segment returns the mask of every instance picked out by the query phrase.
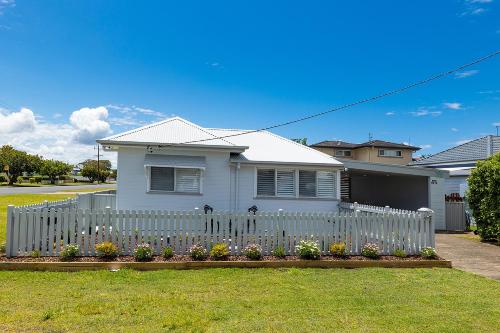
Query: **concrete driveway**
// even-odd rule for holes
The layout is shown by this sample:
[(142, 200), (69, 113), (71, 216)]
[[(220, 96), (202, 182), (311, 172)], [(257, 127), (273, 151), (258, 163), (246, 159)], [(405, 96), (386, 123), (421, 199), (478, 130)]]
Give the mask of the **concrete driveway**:
[(15, 194), (28, 194), (51, 193), (63, 191), (69, 191), (73, 190), (77, 191), (83, 189), (93, 189), (98, 190), (104, 188), (111, 188), (116, 189), (116, 184), (101, 184), (97, 185), (87, 185), (55, 186), (28, 187), (0, 187), (0, 195)]
[(452, 261), (453, 267), (469, 272), (481, 275), (493, 279), (500, 280), (500, 246), (484, 243), (475, 240), (467, 239), (465, 234), (439, 234), (436, 234), (436, 249), (439, 256)]

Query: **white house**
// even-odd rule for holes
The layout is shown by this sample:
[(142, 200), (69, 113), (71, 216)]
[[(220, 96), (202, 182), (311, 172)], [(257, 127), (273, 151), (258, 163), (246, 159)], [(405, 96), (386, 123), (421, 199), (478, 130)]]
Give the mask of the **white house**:
[(133, 130), (108, 137), (97, 141), (107, 150), (116, 151), (118, 155), (118, 174), (116, 204), (118, 209), (153, 210), (191, 210), (209, 205), (215, 210), (230, 211), (246, 211), (254, 205), (261, 211), (275, 211), (332, 212), (337, 211), (340, 194), (340, 172), (344, 167), (342, 163), (326, 154), (266, 131), (204, 128), (178, 117), (175, 117)]
[(425, 159), (417, 161), (411, 163), (412, 166), (422, 167), (443, 170), (449, 172), (450, 177), (445, 180), (445, 194), (449, 195), (454, 193), (458, 193), (463, 197), (468, 186), (467, 179), (470, 176), (471, 170), (475, 168), (477, 161), (484, 160), (497, 153), (500, 152), (500, 136), (489, 135), (465, 143), (435, 154)]

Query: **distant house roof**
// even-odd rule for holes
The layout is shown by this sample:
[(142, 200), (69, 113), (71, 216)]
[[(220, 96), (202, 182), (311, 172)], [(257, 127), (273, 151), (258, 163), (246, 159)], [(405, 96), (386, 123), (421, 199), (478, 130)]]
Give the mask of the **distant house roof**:
[(412, 162), (410, 165), (434, 165), (465, 162), (474, 162), (479, 160), (483, 160), (500, 151), (500, 136), (489, 135), (451, 148), (433, 155), (427, 158)]
[(311, 147), (319, 147), (338, 148), (342, 148), (353, 149), (365, 147), (389, 148), (393, 148), (418, 150), (422, 148), (404, 144), (396, 143), (389, 142), (380, 140), (374, 140), (358, 144), (354, 143), (350, 143), (342, 141), (324, 141), (311, 145)]
[[(248, 163), (293, 164), (331, 166), (342, 166), (341, 162), (324, 153), (267, 131), (261, 131), (234, 129), (203, 128), (179, 117), (175, 117), (130, 131), (112, 136), (96, 141), (104, 145), (111, 146), (170, 146), (190, 148), (214, 148), (228, 150), (232, 153), (231, 160), (235, 162)], [(199, 141), (205, 139), (209, 141)]]

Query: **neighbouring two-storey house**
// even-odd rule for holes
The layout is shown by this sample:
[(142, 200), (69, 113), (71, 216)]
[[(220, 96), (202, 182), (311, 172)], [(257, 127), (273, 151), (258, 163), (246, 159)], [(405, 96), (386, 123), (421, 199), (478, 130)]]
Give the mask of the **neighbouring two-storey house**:
[(407, 165), (412, 161), (412, 154), (421, 148), (404, 144), (390, 142), (379, 140), (374, 140), (358, 144), (341, 141), (324, 141), (311, 145), (311, 147), (334, 157), (337, 158), (361, 161), (368, 162), (388, 164)]

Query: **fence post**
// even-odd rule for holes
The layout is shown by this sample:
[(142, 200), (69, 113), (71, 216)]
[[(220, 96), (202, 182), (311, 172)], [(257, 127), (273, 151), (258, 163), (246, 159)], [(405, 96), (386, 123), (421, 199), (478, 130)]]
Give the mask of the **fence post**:
[(44, 204), (47, 209), (49, 207), (49, 203), (48, 200), (44, 200)]
[(7, 223), (6, 252), (6, 256), (8, 257), (12, 257), (14, 251), (13, 251), (12, 247), (13, 241), (14, 219), (14, 205), (8, 205), (7, 212)]
[(423, 207), (417, 210), (417, 212), (421, 214), (424, 218), (424, 220), (429, 226), (429, 243), (431, 247), (435, 248), (435, 230), (433, 217), (434, 211), (429, 208)]

